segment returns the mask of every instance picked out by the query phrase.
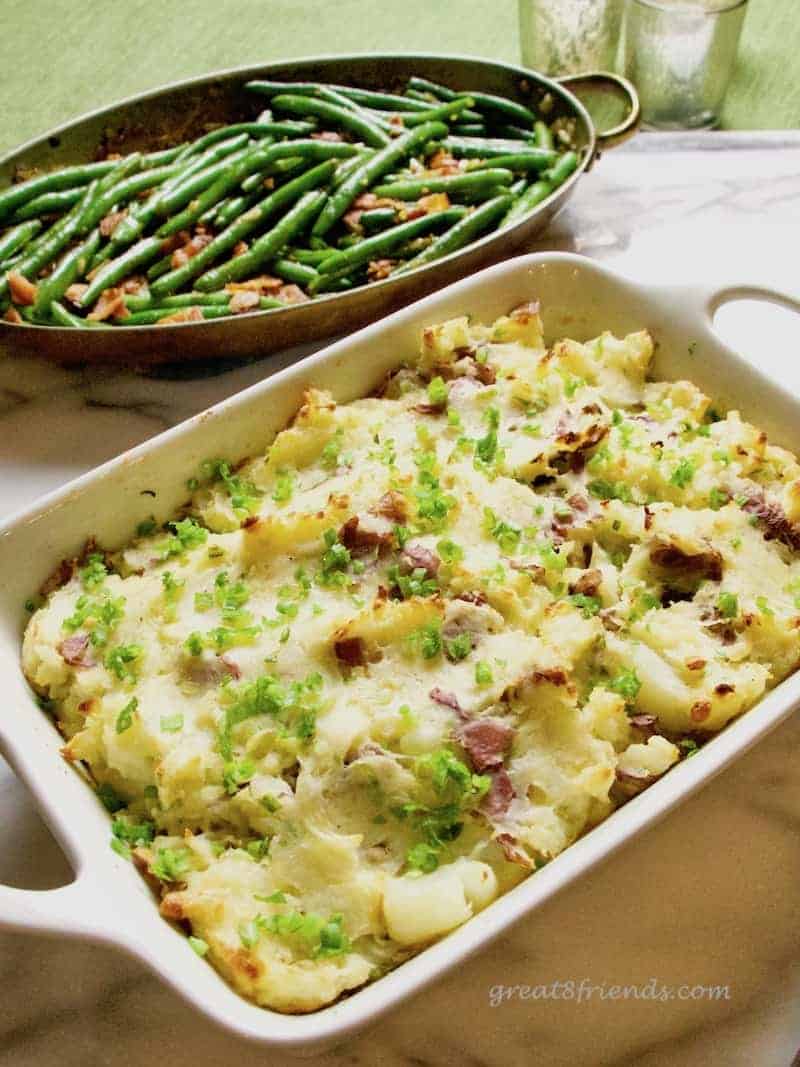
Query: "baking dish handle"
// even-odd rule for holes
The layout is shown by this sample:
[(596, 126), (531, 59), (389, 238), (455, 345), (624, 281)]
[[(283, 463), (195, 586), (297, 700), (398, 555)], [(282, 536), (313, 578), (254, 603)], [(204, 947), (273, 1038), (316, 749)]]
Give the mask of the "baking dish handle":
[(621, 75), (604, 71), (595, 71), (585, 73), (563, 76), (554, 80), (573, 93), (583, 102), (582, 92), (590, 94), (602, 93), (622, 100), (626, 109), (625, 116), (620, 122), (605, 130), (596, 130), (597, 149), (602, 150), (615, 147), (632, 137), (638, 131), (641, 121), (641, 111), (639, 98), (635, 86), (626, 78)]
[(0, 885), (0, 929), (21, 930), (30, 933), (54, 934), (103, 940), (113, 940), (113, 925), (100, 893), (93, 888), (85, 877), (80, 876), (74, 881), (65, 886), (44, 890), (31, 890)]
[(702, 288), (697, 292), (703, 312), (711, 322), (717, 310), (726, 303), (739, 300), (760, 299), (800, 313), (800, 286), (794, 293), (782, 285), (748, 282), (733, 278), (731, 281)]

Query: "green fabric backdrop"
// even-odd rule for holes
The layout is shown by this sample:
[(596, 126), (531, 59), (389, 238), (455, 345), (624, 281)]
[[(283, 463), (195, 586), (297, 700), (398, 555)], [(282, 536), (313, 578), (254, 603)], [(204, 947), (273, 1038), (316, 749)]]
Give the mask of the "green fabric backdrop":
[[(461, 52), (513, 61), (519, 61), (515, 0), (452, 0), (448, 2), (368, 0), (130, 0), (120, 4), (103, 0), (2, 0), (3, 31), (0, 35), (0, 87), (4, 104), (0, 135), (0, 152), (86, 110), (174, 79), (200, 74), (212, 69), (313, 54), (380, 50)], [(723, 111), (725, 128), (800, 128), (800, 0), (750, 0), (735, 78)]]

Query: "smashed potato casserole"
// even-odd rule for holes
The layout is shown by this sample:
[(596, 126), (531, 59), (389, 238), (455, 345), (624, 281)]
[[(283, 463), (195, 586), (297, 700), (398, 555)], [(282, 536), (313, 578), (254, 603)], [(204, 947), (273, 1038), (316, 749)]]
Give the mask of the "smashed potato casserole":
[(418, 359), (392, 376), (375, 396), (343, 405), (312, 389), (292, 423), (262, 456), (237, 467), (215, 458), (189, 483), (193, 496), (182, 517), (162, 528), (145, 521), (129, 547), (110, 554), (90, 546), (79, 561), (63, 567), (24, 635), (24, 669), (67, 737), (65, 755), (87, 767), (113, 819), (112, 844), (161, 888), (161, 913), (191, 929), (191, 942), (244, 996), (283, 1012), (311, 1012), (380, 975), (459, 925), (548, 861), (756, 701), (797, 666), (800, 577), (800, 466), (734, 411), (723, 414), (691, 383), (645, 380), (653, 346), (647, 332), (545, 348), (536, 305), (525, 305), (487, 327), (460, 318), (424, 330)]

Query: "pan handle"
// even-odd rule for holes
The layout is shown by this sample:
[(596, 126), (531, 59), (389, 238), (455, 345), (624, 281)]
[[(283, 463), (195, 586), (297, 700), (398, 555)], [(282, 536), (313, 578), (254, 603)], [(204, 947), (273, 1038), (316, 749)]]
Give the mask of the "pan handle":
[(18, 930), (30, 933), (65, 935), (103, 941), (114, 940), (112, 934), (113, 928), (103, 902), (102, 895), (86, 877), (80, 875), (71, 884), (48, 890), (30, 890), (0, 885), (0, 929)]
[(623, 99), (626, 104), (626, 114), (622, 121), (609, 129), (596, 131), (597, 146), (600, 150), (615, 147), (632, 137), (638, 131), (641, 121), (641, 110), (637, 90), (629, 80), (621, 75), (603, 71), (594, 71), (585, 73), (562, 76), (554, 80), (580, 98), (582, 90), (608, 93)]

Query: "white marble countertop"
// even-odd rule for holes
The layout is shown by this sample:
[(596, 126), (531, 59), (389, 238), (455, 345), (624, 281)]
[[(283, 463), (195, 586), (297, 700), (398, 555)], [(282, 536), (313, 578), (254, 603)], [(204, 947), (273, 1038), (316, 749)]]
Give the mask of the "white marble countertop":
[[(361, 1064), (592, 1067), (605, 1064), (644, 1067), (787, 1067), (800, 1044), (800, 931), (796, 905), (800, 871), (800, 719), (795, 716), (681, 809), (517, 927), (512, 933), (355, 1040), (316, 1061), (325, 1067)], [(538, 248), (565, 248), (613, 262), (632, 277), (680, 280), (711, 275), (741, 282), (771, 282), (800, 295), (796, 265), (800, 220), (800, 134), (648, 135), (602, 158)], [(197, 1014), (139, 964), (105, 948), (5, 933), (0, 938), (0, 1067), (83, 1067), (131, 1065), (278, 1067), (287, 1057), (239, 1042)], [(212, 376), (176, 377), (56, 369), (6, 353), (0, 362), (0, 514), (5, 516), (64, 481), (272, 372), (280, 362), (273, 357)], [(20, 784), (0, 760), (0, 882), (39, 889), (69, 881), (69, 868)], [(766, 320), (762, 311), (721, 325), (746, 351), (800, 390), (800, 329), (785, 316)], [(670, 1000), (539, 999), (490, 1005), (489, 989), (497, 984), (543, 986), (585, 979), (595, 986), (663, 984), (675, 990)], [(727, 986), (727, 996), (682, 1000), (679, 986)]]

